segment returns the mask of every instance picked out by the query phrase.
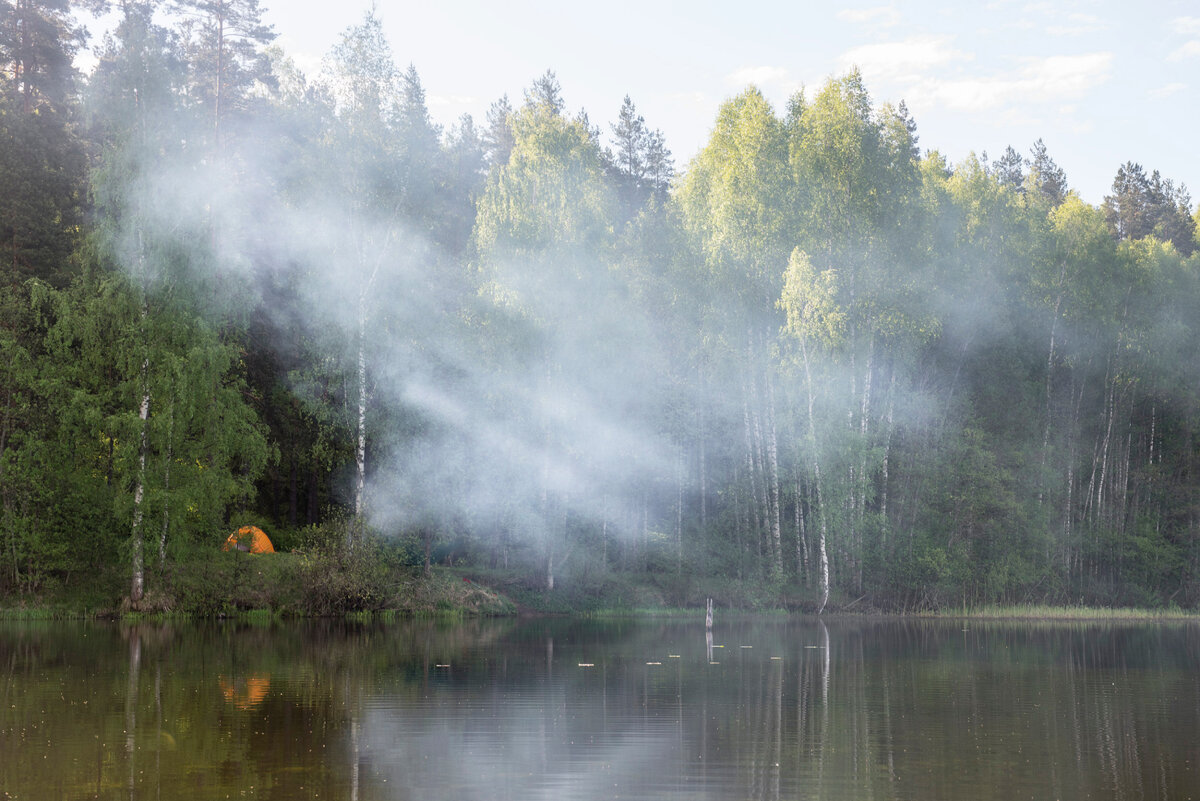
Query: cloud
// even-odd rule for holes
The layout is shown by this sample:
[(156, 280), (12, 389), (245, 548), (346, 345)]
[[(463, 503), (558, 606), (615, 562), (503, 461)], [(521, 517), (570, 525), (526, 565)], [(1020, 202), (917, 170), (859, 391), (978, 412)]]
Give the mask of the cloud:
[(1178, 62), (1194, 58), (1200, 57), (1200, 40), (1192, 40), (1173, 51), (1167, 57), (1169, 61)]
[(1186, 84), (1178, 82), (1173, 82), (1147, 92), (1150, 99), (1159, 100), (1168, 98), (1188, 88)]
[(883, 27), (890, 27), (900, 23), (900, 13), (893, 7), (887, 5), (863, 9), (845, 9), (838, 12), (837, 17), (841, 20), (855, 24), (872, 25)]
[(784, 82), (787, 78), (788, 72), (785, 68), (769, 66), (751, 66), (738, 69), (726, 76), (725, 81), (730, 84), (739, 85), (753, 84), (760, 86), (768, 84)]
[(974, 55), (950, 48), (950, 39), (946, 37), (918, 36), (900, 41), (865, 45), (853, 48), (839, 57), (840, 70), (844, 71), (856, 66), (861, 70), (866, 78), (898, 79), (922, 73), (935, 67), (941, 67), (952, 62), (970, 60)]
[(1055, 36), (1079, 36), (1098, 32), (1106, 29), (1109, 25), (1100, 18), (1091, 14), (1074, 13), (1068, 15), (1064, 23), (1046, 27), (1046, 33)]
[(446, 95), (440, 95), (434, 94), (429, 96), (428, 100), (429, 106), (466, 106), (474, 104), (478, 102), (477, 98), (470, 96)]
[(668, 99), (685, 105), (689, 105), (707, 108), (712, 101), (708, 95), (699, 91), (691, 91), (689, 92), (681, 92), (671, 93), (667, 95)]
[(1200, 17), (1183, 16), (1173, 19), (1170, 24), (1173, 33), (1188, 35), (1196, 34), (1200, 33)]
[(949, 80), (931, 76), (909, 81), (907, 98), (910, 106), (916, 109), (944, 106), (952, 109), (973, 112), (988, 111), (1016, 104), (1024, 105), (1075, 100), (1108, 79), (1113, 56), (1108, 51), (1074, 56), (1056, 56), (1030, 60), (1014, 75), (999, 75)]

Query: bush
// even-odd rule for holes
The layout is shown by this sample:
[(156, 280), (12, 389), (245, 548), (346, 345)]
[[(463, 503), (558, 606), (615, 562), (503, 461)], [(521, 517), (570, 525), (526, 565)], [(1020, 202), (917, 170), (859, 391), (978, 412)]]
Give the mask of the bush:
[(339, 546), (314, 549), (301, 555), (297, 579), (301, 589), (300, 602), (301, 612), (312, 615), (335, 615), (359, 611), (373, 611), (385, 608), (389, 593), (389, 569), (387, 555), (377, 540), (369, 538), (352, 550)]

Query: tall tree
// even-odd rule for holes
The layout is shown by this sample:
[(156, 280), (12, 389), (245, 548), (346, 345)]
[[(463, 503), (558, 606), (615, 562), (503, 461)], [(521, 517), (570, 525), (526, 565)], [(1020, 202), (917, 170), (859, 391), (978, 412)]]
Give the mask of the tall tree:
[(1032, 147), (1026, 162), (1029, 172), (1027, 179), (1042, 197), (1046, 199), (1053, 206), (1057, 206), (1066, 200), (1068, 189), (1066, 174), (1051, 157), (1044, 142), (1039, 138)]
[(506, 164), (514, 144), (511, 120), (513, 109), (506, 94), (489, 106), (486, 118), (486, 128), (482, 136), (486, 162), (489, 168)]
[[(353, 550), (363, 538), (367, 521), (368, 410), (372, 409), (369, 378), (373, 370), (372, 358), (381, 344), (367, 322), (383, 309), (376, 297), (389, 270), (395, 270), (404, 234), (406, 193), (405, 141), (397, 135), (396, 122), (401, 119), (418, 126), (427, 121), (420, 87), (413, 70), (407, 87), (409, 104), (405, 105), (405, 86), (396, 68), (379, 18), (370, 10), (361, 23), (346, 30), (326, 61), (325, 75), (338, 110), (323, 141), (322, 158), (309, 180), (338, 198), (339, 214), (324, 243), (325, 257), (336, 267), (330, 278), (341, 284), (327, 287), (336, 296), (344, 297), (355, 310), (351, 361), (357, 397), (353, 416), (355, 472), (353, 518), (346, 532), (346, 547)], [(306, 207), (319, 200), (311, 194), (299, 201)]]
[(627, 94), (619, 112), (617, 122), (611, 125), (612, 140), (616, 150), (609, 158), (614, 170), (616, 181), (627, 216), (631, 216), (654, 194), (664, 199), (674, 173), (671, 155), (661, 131), (649, 129)]
[(1024, 161), (1020, 154), (1009, 144), (1001, 157), (992, 162), (991, 168), (997, 180), (1002, 186), (1006, 186), (1015, 191), (1023, 191), (1025, 175), (1023, 171)]
[(74, 3), (69, 0), (5, 0), (0, 6), (0, 62), (3, 66), (0, 91), (13, 105), (27, 115), (43, 105), (64, 113), (74, 92), (75, 73), (72, 63), (75, 54), (85, 41), (86, 33), (71, 17), (75, 6), (98, 11), (105, 3), (101, 0)]
[(748, 509), (753, 513), (751, 525), (758, 543), (766, 545), (765, 573), (775, 582), (783, 576), (778, 456), (773, 366), (768, 358), (779, 327), (776, 308), (788, 246), (789, 182), (786, 130), (759, 89), (751, 88), (721, 106), (712, 137), (690, 166), (678, 193), (685, 227), (701, 252), (716, 294), (729, 299), (721, 305), (722, 337), (733, 358), (742, 365), (741, 385)]
[(1186, 189), (1161, 176), (1157, 170), (1148, 176), (1140, 164), (1129, 162), (1119, 167), (1112, 188), (1112, 194), (1104, 197), (1103, 206), (1106, 220), (1119, 240), (1134, 240), (1153, 235), (1163, 241), (1170, 241), (1185, 256), (1190, 255), (1195, 247), (1195, 223), (1190, 214), (1191, 199)]
[(262, 48), (276, 37), (272, 27), (262, 22), (263, 10), (258, 0), (172, 0), (174, 9), (182, 16), (185, 50), (191, 72), (190, 91), (194, 99), (210, 112), (216, 146), (220, 151), (223, 123), (244, 107), (250, 89), (256, 82), (269, 83), (271, 79), (270, 62)]
[[(594, 353), (587, 333), (590, 319), (581, 304), (602, 308), (610, 288), (603, 255), (610, 251), (613, 228), (613, 198), (604, 178), (601, 154), (592, 133), (583, 121), (565, 118), (556, 80), (547, 72), (526, 95), (527, 103), (510, 117), (515, 144), (506, 164), (493, 166), (478, 205), (474, 239), (482, 289), (493, 305), (490, 328), (509, 345), (499, 357), (530, 396), (519, 403), (510, 397), (499, 398), (493, 412), (529, 439), (504, 468), (536, 514), (529, 524), (539, 532), (539, 571), (547, 588), (552, 589), (565, 558), (572, 551), (566, 535), (575, 505), (568, 476), (580, 473), (590, 454), (579, 443), (588, 437), (568, 410), (580, 408), (584, 402), (579, 394), (587, 379), (579, 373), (581, 358), (564, 352), (570, 342), (583, 353)], [(579, 293), (592, 294), (585, 302)]]
[(84, 202), (86, 161), (73, 117), (76, 81), (72, 60), (86, 34), (71, 18), (72, 4), (62, 0), (18, 0), (0, 3), (0, 246), (4, 253), (4, 282), (17, 283), (33, 275), (62, 285), (65, 280), (68, 255), (76, 243)]

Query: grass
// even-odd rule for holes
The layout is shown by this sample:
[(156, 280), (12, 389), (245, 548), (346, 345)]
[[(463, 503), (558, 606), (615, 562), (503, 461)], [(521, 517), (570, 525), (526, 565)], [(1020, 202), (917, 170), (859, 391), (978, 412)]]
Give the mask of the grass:
[[(640, 618), (650, 617), (661, 618), (694, 618), (702, 621), (705, 616), (705, 609), (699, 606), (693, 607), (619, 607), (594, 609), (579, 613), (579, 617), (599, 619)], [(783, 617), (793, 614), (787, 610), (775, 608), (757, 609), (718, 608), (716, 612), (717, 619), (736, 617)]]
[(946, 611), (935, 613), (936, 617), (966, 617), (978, 619), (1049, 620), (1112, 620), (1145, 621), (1168, 620), (1200, 620), (1200, 613), (1186, 611), (1177, 608), (1159, 609), (1112, 608), (1077, 606), (1061, 606), (1030, 604), (988, 605), (975, 608), (966, 608), (954, 612)]

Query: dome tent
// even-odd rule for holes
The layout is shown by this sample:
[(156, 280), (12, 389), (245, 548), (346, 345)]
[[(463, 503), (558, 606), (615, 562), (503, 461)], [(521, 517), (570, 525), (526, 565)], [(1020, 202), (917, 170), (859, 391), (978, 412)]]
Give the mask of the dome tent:
[(255, 554), (276, 552), (273, 545), (265, 533), (259, 528), (255, 526), (243, 526), (229, 536), (221, 548), (226, 551), (235, 549)]

